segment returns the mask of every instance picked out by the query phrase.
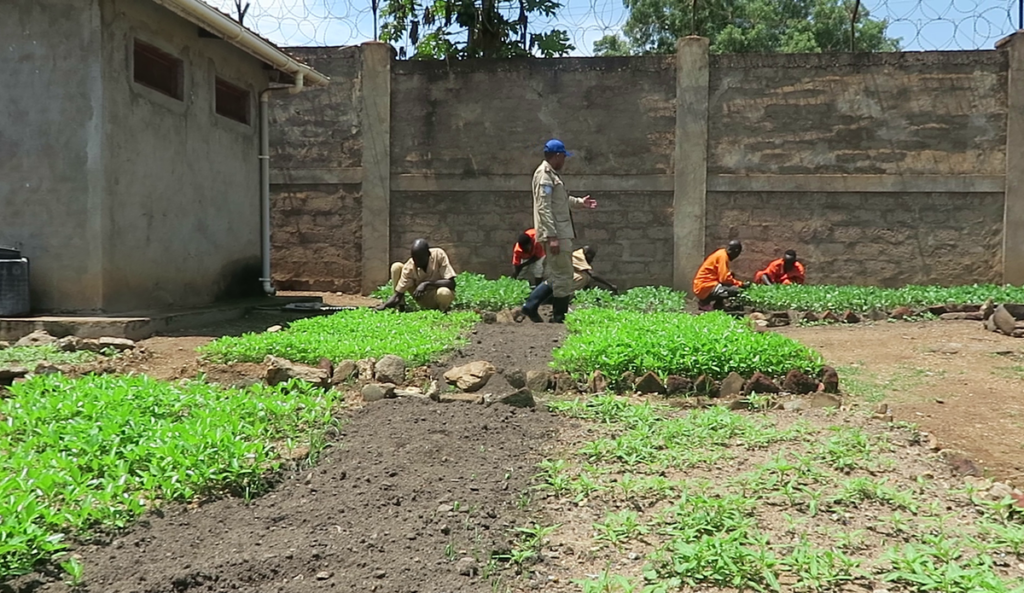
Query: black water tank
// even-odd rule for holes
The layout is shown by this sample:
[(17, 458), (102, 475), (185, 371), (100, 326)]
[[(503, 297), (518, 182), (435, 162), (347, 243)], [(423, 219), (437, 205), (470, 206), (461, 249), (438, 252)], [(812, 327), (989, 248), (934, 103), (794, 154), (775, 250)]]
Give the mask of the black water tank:
[(31, 310), (29, 298), (29, 263), (27, 259), (21, 257), (20, 251), (17, 249), (0, 246), (0, 317), (5, 317), (27, 315)]

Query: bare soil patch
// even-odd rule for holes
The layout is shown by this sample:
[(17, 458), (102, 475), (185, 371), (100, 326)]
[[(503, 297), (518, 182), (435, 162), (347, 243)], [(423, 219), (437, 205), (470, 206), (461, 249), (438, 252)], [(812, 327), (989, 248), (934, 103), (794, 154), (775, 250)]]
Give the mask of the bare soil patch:
[(780, 332), (817, 349), (829, 363), (839, 368), (843, 388), (869, 401), (889, 403), (896, 419), (918, 423), (922, 429), (935, 434), (943, 447), (962, 450), (994, 476), (1024, 482), (1024, 378), (1024, 347), (1020, 340), (985, 331), (979, 321), (929, 321), (912, 323), (888, 322), (869, 324), (779, 328)]

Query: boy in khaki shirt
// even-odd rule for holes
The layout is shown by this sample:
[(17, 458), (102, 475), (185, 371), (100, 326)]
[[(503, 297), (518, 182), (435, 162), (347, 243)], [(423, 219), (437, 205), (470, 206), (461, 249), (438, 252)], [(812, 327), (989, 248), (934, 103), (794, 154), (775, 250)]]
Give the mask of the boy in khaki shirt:
[(444, 250), (439, 248), (430, 248), (426, 240), (418, 239), (412, 244), (411, 257), (406, 263), (396, 262), (391, 266), (391, 276), (394, 293), (390, 299), (378, 307), (379, 310), (404, 306), (404, 295), (411, 291), (413, 297), (421, 308), (447, 311), (455, 298), (455, 273)]

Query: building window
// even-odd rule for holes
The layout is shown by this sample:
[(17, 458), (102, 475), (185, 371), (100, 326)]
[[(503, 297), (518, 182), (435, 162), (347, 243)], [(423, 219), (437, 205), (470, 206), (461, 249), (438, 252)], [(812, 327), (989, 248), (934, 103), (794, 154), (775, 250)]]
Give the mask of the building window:
[(237, 121), (244, 124), (249, 124), (250, 102), (250, 95), (248, 91), (217, 77), (215, 93), (215, 110), (218, 115)]
[(134, 58), (133, 73), (135, 82), (171, 97), (180, 101), (183, 97), (183, 64), (182, 60), (149, 44), (136, 40), (134, 42)]

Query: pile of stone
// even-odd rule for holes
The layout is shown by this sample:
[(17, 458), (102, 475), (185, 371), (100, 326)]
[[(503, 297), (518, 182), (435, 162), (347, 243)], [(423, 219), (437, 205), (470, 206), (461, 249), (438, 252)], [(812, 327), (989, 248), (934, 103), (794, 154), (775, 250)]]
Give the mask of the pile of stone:
[(985, 329), (992, 332), (1001, 333), (1005, 335), (1019, 338), (1024, 336), (1024, 305), (1020, 304), (1002, 304), (997, 307), (992, 307), (990, 302), (983, 318)]
[[(122, 338), (102, 337), (93, 339), (74, 336), (56, 337), (43, 330), (37, 330), (23, 337), (12, 345), (7, 342), (0, 342), (0, 350), (25, 347), (52, 346), (64, 352), (74, 352), (83, 351), (99, 354), (107, 352), (115, 352), (120, 353), (133, 350), (137, 347), (134, 341)], [(14, 364), (0, 366), (0, 386), (7, 386), (17, 381), (25, 380), (33, 375), (66, 372), (71, 371), (70, 367), (58, 366), (44, 361), (39, 363), (32, 369)]]
[[(436, 380), (429, 380), (429, 368), (408, 369), (403, 358), (387, 354), (379, 359), (343, 360), (336, 364), (324, 358), (317, 367), (295, 363), (278, 357), (268, 356), (265, 360), (266, 370), (265, 379), (268, 384), (274, 385), (296, 379), (327, 389), (358, 392), (365, 403), (386, 399), (404, 397), (423, 399), (442, 403), (457, 402), (490, 404), (499, 403), (517, 407), (535, 407), (533, 392), (527, 388), (527, 375), (518, 370), (502, 372), (487, 361), (477, 361), (450, 369), (443, 376), (445, 388)], [(483, 391), (493, 377), (501, 374), (511, 389)], [(412, 383), (428, 384), (426, 389)]]
[[(744, 311), (756, 330), (762, 331), (769, 328), (817, 322), (854, 324), (867, 321), (902, 320), (929, 314), (942, 320), (953, 321), (985, 321), (991, 317), (995, 309), (991, 301), (982, 305), (958, 304), (937, 305), (923, 308), (898, 307), (890, 311), (874, 309), (862, 314), (847, 309), (841, 312), (827, 311), (819, 313), (810, 311), (798, 311), (794, 310), (763, 312), (751, 310)], [(1024, 305), (1005, 305), (1009, 307), (1024, 307)]]

